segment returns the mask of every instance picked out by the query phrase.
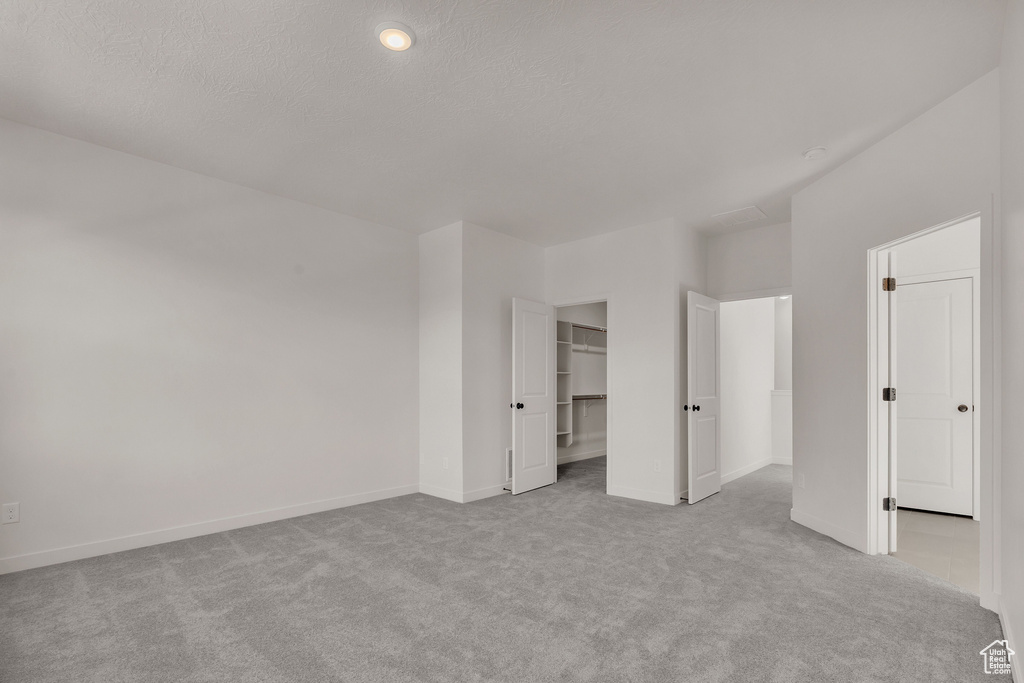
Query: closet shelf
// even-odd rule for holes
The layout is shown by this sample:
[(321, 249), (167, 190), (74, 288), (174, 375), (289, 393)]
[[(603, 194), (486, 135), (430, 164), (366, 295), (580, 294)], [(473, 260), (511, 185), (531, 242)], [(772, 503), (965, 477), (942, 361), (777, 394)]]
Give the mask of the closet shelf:
[(574, 395), (572, 400), (596, 400), (607, 399), (608, 395), (606, 394), (588, 394), (586, 395)]
[(568, 435), (572, 433), (571, 431), (560, 431), (556, 433), (559, 436)]
[(566, 405), (571, 404), (572, 401), (559, 401), (558, 400), (557, 405)]
[(600, 332), (608, 332), (606, 327), (586, 325), (585, 324), (571, 323), (571, 327), (574, 328), (590, 330)]

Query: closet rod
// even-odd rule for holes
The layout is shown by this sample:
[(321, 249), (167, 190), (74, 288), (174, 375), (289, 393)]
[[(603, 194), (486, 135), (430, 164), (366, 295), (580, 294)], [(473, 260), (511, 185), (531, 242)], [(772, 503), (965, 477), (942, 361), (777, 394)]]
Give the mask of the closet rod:
[(602, 332), (608, 332), (606, 327), (593, 326), (575, 323), (571, 323), (572, 328), (578, 328), (585, 329)]
[(572, 400), (592, 400), (607, 399), (607, 394), (593, 394), (589, 395), (574, 395)]

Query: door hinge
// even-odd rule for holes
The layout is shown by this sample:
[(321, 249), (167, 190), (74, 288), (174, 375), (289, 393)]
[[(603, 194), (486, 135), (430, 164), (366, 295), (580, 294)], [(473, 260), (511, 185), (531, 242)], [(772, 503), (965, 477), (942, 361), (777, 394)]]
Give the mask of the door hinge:
[(884, 388), (882, 391), (882, 401), (892, 402), (896, 401), (896, 388)]
[(882, 279), (882, 291), (894, 291), (896, 288), (896, 279), (887, 277)]
[(883, 503), (883, 511), (894, 511), (897, 509), (896, 498), (894, 497), (883, 498), (882, 505)]

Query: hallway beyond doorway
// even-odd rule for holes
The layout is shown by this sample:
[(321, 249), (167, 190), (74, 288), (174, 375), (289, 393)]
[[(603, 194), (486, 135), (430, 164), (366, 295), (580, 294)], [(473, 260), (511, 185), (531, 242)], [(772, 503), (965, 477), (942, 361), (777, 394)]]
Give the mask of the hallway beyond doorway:
[(897, 514), (898, 537), (898, 550), (893, 557), (975, 593), (979, 592), (980, 535), (980, 523), (970, 518), (901, 508)]

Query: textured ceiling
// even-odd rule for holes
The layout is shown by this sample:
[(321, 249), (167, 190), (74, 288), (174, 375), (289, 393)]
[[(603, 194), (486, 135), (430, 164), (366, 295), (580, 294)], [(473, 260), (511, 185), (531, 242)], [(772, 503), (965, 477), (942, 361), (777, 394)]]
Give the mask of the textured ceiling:
[[(769, 214), (762, 224), (788, 220), (791, 192), (998, 65), (1004, 0), (378, 0), (5, 0), (0, 5), (0, 116), (13, 120), (413, 232), (425, 231), (463, 219), (546, 245), (670, 216), (700, 228), (713, 226), (712, 214), (756, 204)], [(400, 21), (414, 28), (418, 43), (404, 54), (385, 51), (372, 31), (382, 21)], [(800, 151), (819, 144), (830, 148), (825, 160), (804, 161)]]

